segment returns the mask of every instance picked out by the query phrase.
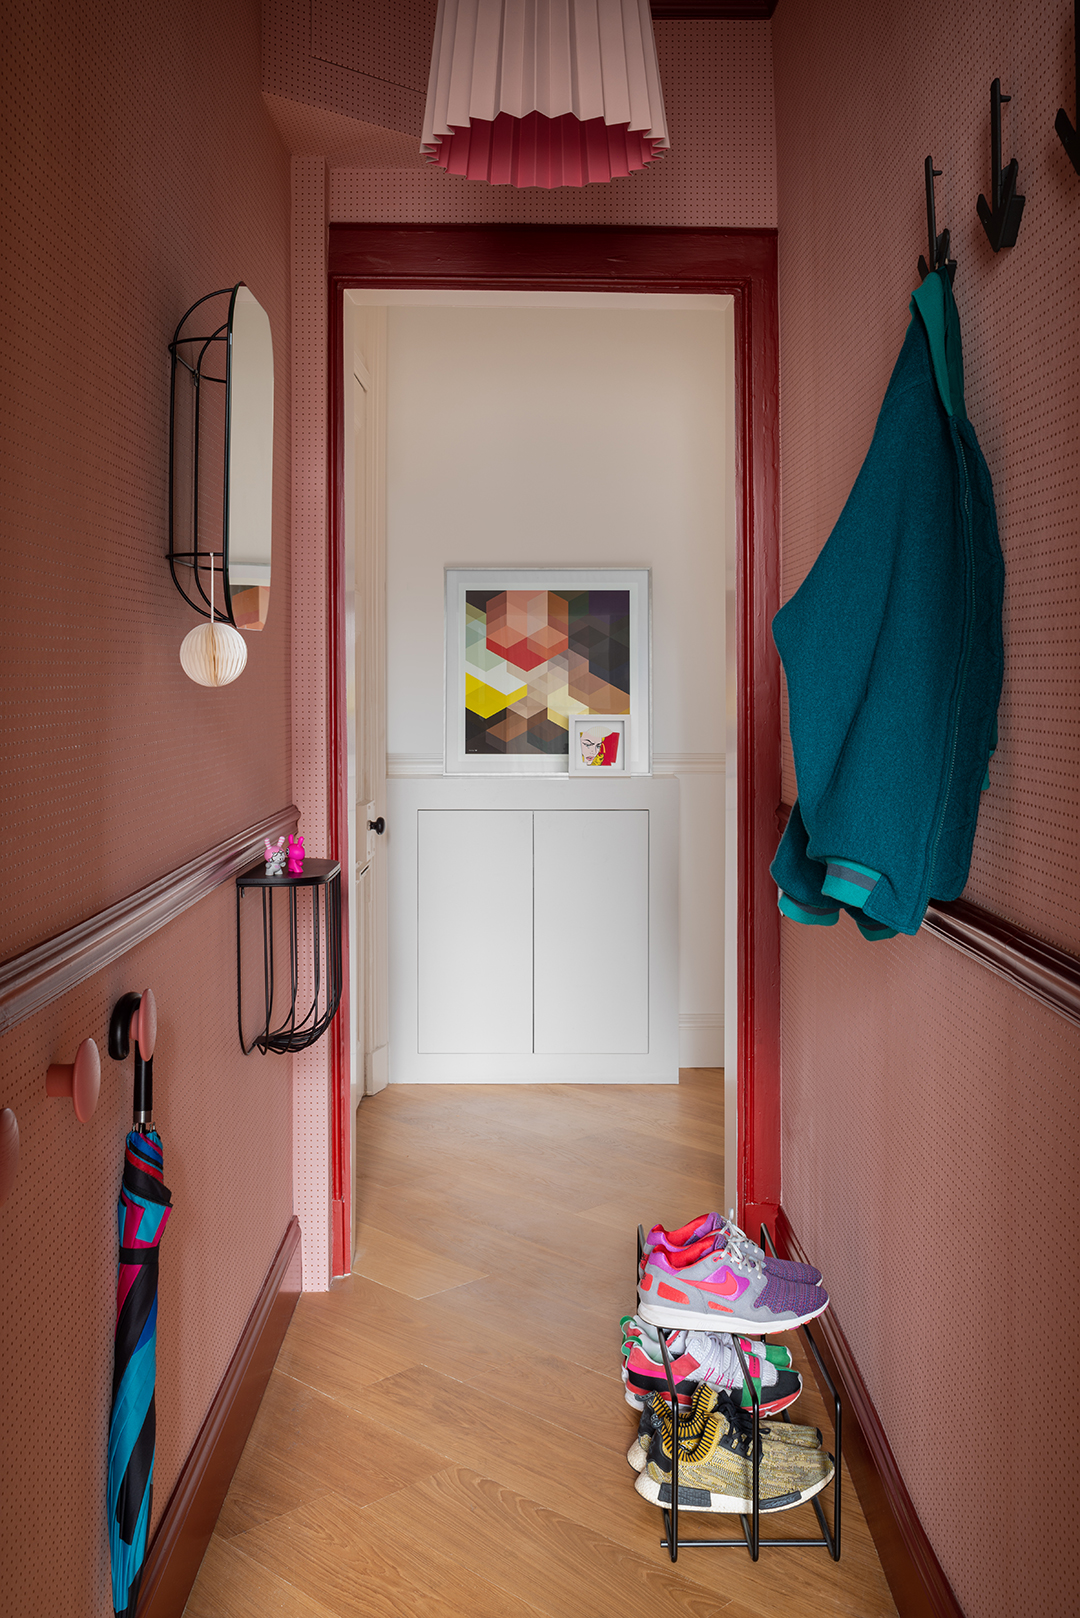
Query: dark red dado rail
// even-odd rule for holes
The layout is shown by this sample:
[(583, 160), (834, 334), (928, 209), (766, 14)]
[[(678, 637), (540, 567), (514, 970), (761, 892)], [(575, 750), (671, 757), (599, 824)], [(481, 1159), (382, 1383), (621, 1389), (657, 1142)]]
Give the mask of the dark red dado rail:
[(0, 1033), (6, 1032), (119, 957), (216, 889), (253, 865), (263, 851), (263, 838), (274, 839), (296, 829), (300, 812), (292, 804), (217, 845), (111, 907), (0, 965)]
[[(961, 898), (954, 901), (930, 901), (922, 927), (1038, 1000), (1058, 1014), (1080, 1026), (1080, 959), (998, 916)], [(786, 826), (791, 806), (782, 803), (776, 812), (780, 830)]]

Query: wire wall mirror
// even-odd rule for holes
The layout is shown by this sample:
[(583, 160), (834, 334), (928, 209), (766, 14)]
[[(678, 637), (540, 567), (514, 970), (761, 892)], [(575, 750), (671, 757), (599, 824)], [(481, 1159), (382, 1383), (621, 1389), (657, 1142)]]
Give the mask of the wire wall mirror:
[[(169, 561), (172, 578), (182, 596), (204, 618), (216, 616), (245, 631), (261, 630), (266, 622), (271, 574), (273, 436), (273, 347), (269, 317), (243, 282), (201, 297), (183, 316), (170, 343), (171, 371), (169, 493)], [(215, 573), (221, 578), (221, 592), (213, 609)]]

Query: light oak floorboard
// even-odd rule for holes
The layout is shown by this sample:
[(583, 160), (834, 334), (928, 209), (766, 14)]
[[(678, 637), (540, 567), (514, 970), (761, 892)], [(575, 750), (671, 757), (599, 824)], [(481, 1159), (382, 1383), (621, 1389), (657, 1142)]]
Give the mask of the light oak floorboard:
[(403, 1340), (396, 1353), (388, 1340), (369, 1350), (358, 1339), (354, 1321), (342, 1317), (339, 1307), (329, 1314), (318, 1306), (329, 1294), (310, 1294), (300, 1298), (288, 1335), (277, 1360), (277, 1370), (326, 1394), (358, 1407), (362, 1402), (362, 1390), (371, 1383), (415, 1363), (415, 1344)]
[(383, 1230), (372, 1224), (362, 1223), (357, 1226), (354, 1247), (353, 1271), (418, 1299), (484, 1278), (487, 1272), (468, 1267), (447, 1257), (431, 1247), (424, 1238), (418, 1240)]
[(316, 1508), (301, 1508), (266, 1528), (253, 1530), (234, 1543), (252, 1562), (311, 1593), (337, 1618), (427, 1618), (434, 1612), (453, 1618), (533, 1618), (536, 1610), (470, 1570), (458, 1558), (372, 1522), (360, 1506), (331, 1495)]
[(651, 1618), (702, 1618), (718, 1609), (716, 1599), (676, 1576), (654, 1559), (629, 1552), (577, 1520), (469, 1470), (453, 1467), (367, 1510), (365, 1515), (376, 1524), (398, 1524), (421, 1535), (445, 1555), (459, 1558), (508, 1590), (528, 1589), (537, 1608), (550, 1618), (628, 1618), (629, 1614), (649, 1614)]
[[(635, 1227), (679, 1224), (710, 1208), (723, 1208), (723, 1081), (719, 1070), (683, 1070), (678, 1086), (395, 1086), (363, 1102), (357, 1118), (357, 1272), (322, 1293), (302, 1297), (187, 1609), (188, 1618), (355, 1618), (677, 1618), (895, 1618), (895, 1610), (850, 1480), (845, 1477), (843, 1557), (835, 1565), (822, 1550), (764, 1551), (756, 1567), (742, 1550), (682, 1550), (675, 1565), (661, 1546), (661, 1514), (635, 1493), (626, 1454), (639, 1420), (622, 1397), (619, 1317), (634, 1310)], [(807, 1388), (791, 1416), (832, 1432), (797, 1333), (787, 1338)], [(814, 1535), (817, 1521), (808, 1505), (764, 1520), (765, 1536)], [(737, 1519), (696, 1514), (682, 1518), (684, 1535), (721, 1538), (739, 1533)]]
[[(405, 1435), (419, 1420), (427, 1443), (461, 1468), (475, 1471), (540, 1504), (569, 1515), (629, 1551), (654, 1555), (659, 1546), (661, 1514), (636, 1494), (624, 1453), (636, 1431), (636, 1419), (615, 1392), (611, 1417), (624, 1422), (622, 1456), (600, 1446), (565, 1427), (539, 1418), (532, 1411), (511, 1411), (493, 1394), (479, 1395), (432, 1371), (418, 1370), (387, 1379), (370, 1390), (369, 1411), (377, 1421)], [(836, 1599), (837, 1574), (842, 1585), (846, 1568), (832, 1564), (823, 1550), (774, 1551), (771, 1584), (802, 1604), (782, 1611), (817, 1618), (817, 1614), (849, 1612), (868, 1618), (882, 1609), (865, 1603), (862, 1590), (854, 1607)], [(685, 1551), (677, 1562), (680, 1576), (716, 1592), (735, 1593), (754, 1586), (757, 1574), (748, 1558), (725, 1551)], [(816, 1519), (809, 1505), (783, 1514), (782, 1535), (800, 1537), (817, 1534)], [(726, 1537), (738, 1532), (736, 1520), (698, 1516), (692, 1537)]]
[(220, 1618), (224, 1612), (231, 1618), (336, 1618), (336, 1614), (286, 1578), (280, 1578), (242, 1553), (235, 1541), (224, 1541), (215, 1535), (204, 1559), (198, 1580), (185, 1609), (185, 1618)]

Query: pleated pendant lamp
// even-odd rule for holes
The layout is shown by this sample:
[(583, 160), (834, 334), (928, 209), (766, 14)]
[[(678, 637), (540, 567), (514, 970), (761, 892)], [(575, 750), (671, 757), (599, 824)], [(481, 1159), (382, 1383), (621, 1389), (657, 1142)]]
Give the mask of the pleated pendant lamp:
[(522, 187), (580, 186), (626, 176), (662, 156), (669, 148), (649, 0), (439, 0), (421, 150), (430, 162), (457, 176)]

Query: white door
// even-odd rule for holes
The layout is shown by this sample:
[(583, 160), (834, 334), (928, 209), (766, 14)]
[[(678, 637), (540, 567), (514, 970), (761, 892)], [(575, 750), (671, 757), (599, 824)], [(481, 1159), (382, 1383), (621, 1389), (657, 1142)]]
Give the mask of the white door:
[(350, 784), (353, 795), (355, 863), (351, 888), (351, 914), (354, 1065), (353, 1102), (384, 1087), (387, 1081), (388, 1009), (386, 762), (385, 497), (385, 426), (382, 394), (385, 374), (385, 311), (356, 309), (346, 301), (347, 410), (345, 499), (352, 512), (355, 613), (355, 638), (351, 671), (350, 716), (355, 759), (355, 779)]

